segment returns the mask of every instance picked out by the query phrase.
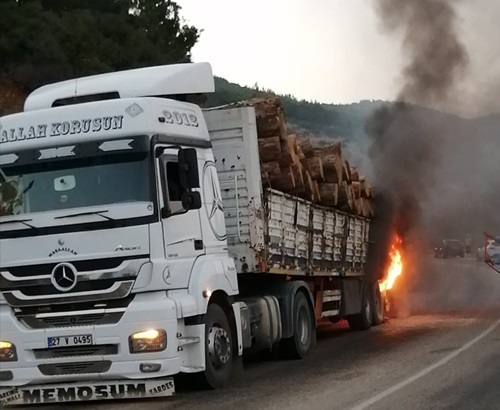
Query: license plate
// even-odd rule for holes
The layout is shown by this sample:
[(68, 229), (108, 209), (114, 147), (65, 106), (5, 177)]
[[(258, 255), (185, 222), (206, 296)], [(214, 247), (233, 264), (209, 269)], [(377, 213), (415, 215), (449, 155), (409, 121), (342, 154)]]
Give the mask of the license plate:
[(73, 346), (92, 345), (93, 341), (92, 335), (88, 334), (84, 335), (67, 336), (55, 337), (48, 337), (48, 348), (53, 348)]
[(90, 382), (63, 383), (57, 384), (36, 385), (17, 387), (0, 388), (0, 408), (7, 405), (44, 404), (58, 402), (71, 402), (101, 400), (124, 399), (134, 399), (173, 396), (175, 392), (174, 380), (170, 377), (161, 379), (149, 380), (94, 381)]

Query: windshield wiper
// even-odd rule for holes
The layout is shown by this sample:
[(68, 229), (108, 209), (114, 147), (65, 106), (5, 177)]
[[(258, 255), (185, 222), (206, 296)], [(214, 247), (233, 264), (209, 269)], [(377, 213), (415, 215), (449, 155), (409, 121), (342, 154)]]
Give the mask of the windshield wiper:
[(2, 221), (1, 220), (0, 225), (14, 223), (20, 223), (32, 229), (39, 229), (33, 225), (26, 223), (32, 221), (32, 219), (17, 219), (15, 220)]
[(92, 215), (97, 215), (111, 221), (115, 221), (115, 219), (102, 214), (110, 211), (106, 210), (102, 210), (100, 211), (94, 211), (84, 212), (66, 215), (56, 217), (53, 219), (61, 219), (77, 217), (81, 216)]

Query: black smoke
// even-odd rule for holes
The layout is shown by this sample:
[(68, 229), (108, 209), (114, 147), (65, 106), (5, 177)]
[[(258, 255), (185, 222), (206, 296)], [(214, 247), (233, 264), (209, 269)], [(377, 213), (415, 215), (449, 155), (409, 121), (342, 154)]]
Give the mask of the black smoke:
[(456, 28), (456, 15), (451, 2), (444, 0), (377, 0), (376, 9), (384, 30), (391, 34), (403, 34), (402, 49), (406, 62), (402, 75), (403, 80), (395, 102), (381, 107), (372, 114), (366, 124), (365, 129), (371, 140), (370, 156), (377, 196), (375, 203), (377, 218), (373, 224), (371, 259), (376, 258), (377, 274), (383, 275), (385, 257), (392, 235), (396, 233), (408, 241), (414, 228), (420, 226), (424, 208), (428, 199), (435, 191), (436, 174), (442, 161), (444, 142), (451, 131), (425, 106), (434, 106), (454, 98), (455, 86), (467, 69), (468, 57), (465, 48), (459, 41)]

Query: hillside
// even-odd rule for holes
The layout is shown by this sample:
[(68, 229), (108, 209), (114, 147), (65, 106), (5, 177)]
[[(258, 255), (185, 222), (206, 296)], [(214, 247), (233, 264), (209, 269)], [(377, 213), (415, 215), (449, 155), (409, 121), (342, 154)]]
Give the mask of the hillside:
[[(368, 115), (377, 107), (381, 105), (382, 101), (373, 102), (365, 101), (356, 104), (342, 105), (323, 104), (297, 99), (290, 95), (280, 95), (289, 123), (297, 127), (305, 129), (319, 138), (340, 138), (346, 140), (352, 140), (365, 137), (363, 125)], [(255, 88), (245, 87), (230, 82), (216, 76), (216, 92), (207, 96), (205, 106), (212, 107), (249, 99), (261, 96), (276, 95), (273, 91)]]
[[(328, 104), (299, 100), (290, 95), (279, 95), (283, 105), (289, 126), (297, 130), (303, 131), (314, 136), (319, 144), (325, 143), (333, 138), (341, 140), (346, 155), (366, 173), (370, 175), (371, 167), (369, 158), (370, 140), (365, 130), (365, 125), (369, 117), (379, 108), (389, 102), (381, 101), (363, 101), (356, 103), (343, 105), (337, 104)], [(439, 111), (418, 106), (412, 106), (414, 114), (424, 123), (431, 124), (437, 129), (456, 130), (451, 133), (474, 135), (490, 134), (498, 129), (498, 116), (493, 115), (472, 120), (468, 120)], [(217, 91), (206, 96), (203, 106), (208, 107), (215, 107), (250, 99), (255, 97), (276, 96), (271, 90), (263, 90), (256, 87), (245, 87), (229, 82), (222, 78), (216, 77), (215, 85)]]
[[(230, 82), (222, 78), (216, 77), (215, 83), (216, 89), (215, 93), (207, 95), (206, 101), (202, 104), (206, 107), (213, 107), (250, 99), (255, 97), (272, 96), (278, 95), (282, 101), (289, 124), (295, 127), (304, 129), (314, 135), (320, 140), (337, 138), (347, 142), (365, 144), (367, 137), (364, 127), (367, 120), (372, 113), (388, 102), (382, 101), (362, 101), (358, 103), (346, 104), (327, 104), (297, 99), (290, 95), (279, 95), (270, 90), (241, 86)], [(472, 123), (476, 126), (488, 128), (487, 123), (493, 122), (496, 116), (491, 116), (468, 121), (456, 116), (435, 110), (421, 107), (413, 106), (414, 110), (424, 117), (431, 119), (436, 122), (445, 123), (456, 123), (462, 125), (462, 123)]]

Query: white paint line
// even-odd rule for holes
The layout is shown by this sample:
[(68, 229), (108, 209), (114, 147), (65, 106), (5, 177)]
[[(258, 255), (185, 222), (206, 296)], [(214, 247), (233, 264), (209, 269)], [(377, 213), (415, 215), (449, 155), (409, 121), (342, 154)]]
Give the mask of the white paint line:
[(376, 403), (399, 390), (425, 376), (440, 367), (446, 364), (484, 338), (494, 330), (497, 328), (500, 323), (500, 319), (499, 319), (481, 334), (458, 349), (444, 357), (437, 362), (431, 365), (407, 379), (397, 384), (352, 408), (351, 410), (363, 410)]

